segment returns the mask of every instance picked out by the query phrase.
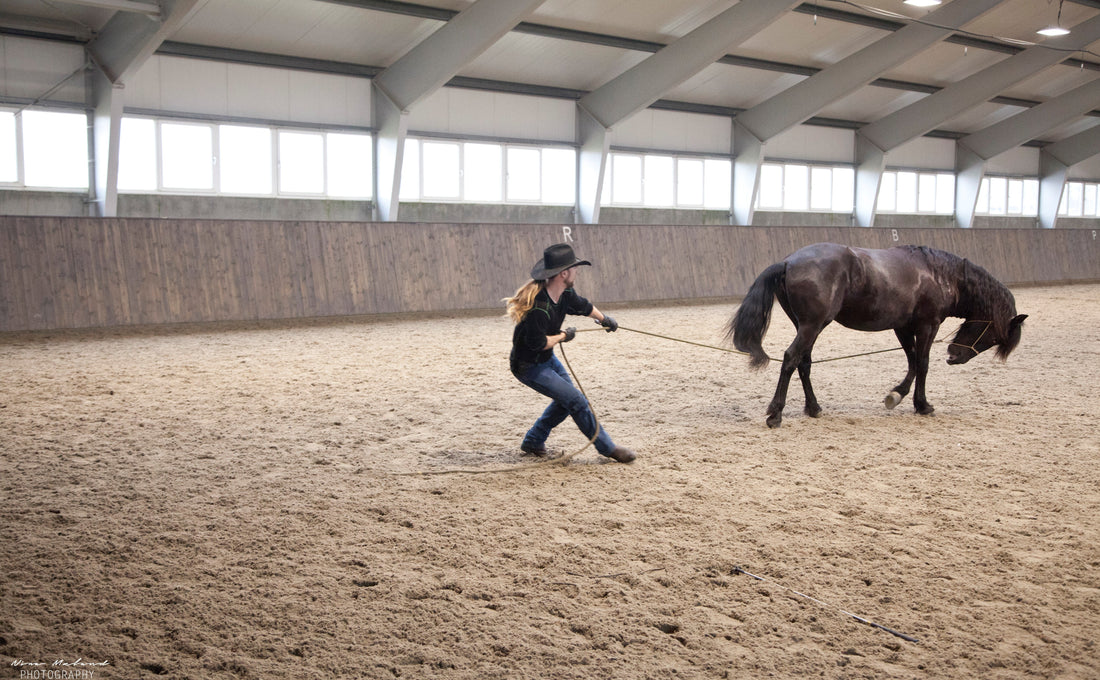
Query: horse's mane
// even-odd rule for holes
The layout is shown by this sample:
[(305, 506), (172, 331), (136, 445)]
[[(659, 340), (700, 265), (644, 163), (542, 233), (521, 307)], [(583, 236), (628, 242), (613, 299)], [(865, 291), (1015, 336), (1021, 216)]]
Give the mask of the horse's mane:
[(1015, 299), (1010, 290), (982, 267), (966, 259), (948, 252), (922, 246), (910, 246), (911, 250), (920, 250), (938, 280), (954, 282), (958, 295), (955, 315), (968, 319), (988, 321), (992, 323), (995, 337), (1002, 339), (996, 350), (997, 357), (1004, 359), (1014, 349), (1020, 338), (1018, 330), (1014, 334), (1009, 327), (1010, 322), (1016, 315)]

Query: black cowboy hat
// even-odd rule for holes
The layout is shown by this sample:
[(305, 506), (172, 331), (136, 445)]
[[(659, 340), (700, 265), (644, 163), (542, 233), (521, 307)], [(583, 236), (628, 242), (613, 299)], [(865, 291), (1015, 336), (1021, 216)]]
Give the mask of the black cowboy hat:
[(531, 272), (531, 279), (538, 281), (544, 281), (571, 267), (582, 265), (591, 265), (590, 261), (577, 259), (570, 245), (562, 243), (553, 245), (544, 250), (543, 258), (537, 262)]

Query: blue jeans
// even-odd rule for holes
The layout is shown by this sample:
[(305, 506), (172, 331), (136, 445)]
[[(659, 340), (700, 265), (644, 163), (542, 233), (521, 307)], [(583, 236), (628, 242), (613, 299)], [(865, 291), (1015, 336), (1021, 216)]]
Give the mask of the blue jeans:
[(564, 421), (570, 415), (586, 438), (591, 439), (598, 427), (599, 432), (593, 443), (599, 453), (606, 456), (616, 447), (604, 429), (600, 427), (584, 396), (574, 385), (567, 371), (556, 356), (552, 356), (548, 361), (532, 365), (519, 373), (513, 373), (520, 382), (552, 400), (524, 437), (523, 444), (536, 447), (544, 445), (552, 429)]

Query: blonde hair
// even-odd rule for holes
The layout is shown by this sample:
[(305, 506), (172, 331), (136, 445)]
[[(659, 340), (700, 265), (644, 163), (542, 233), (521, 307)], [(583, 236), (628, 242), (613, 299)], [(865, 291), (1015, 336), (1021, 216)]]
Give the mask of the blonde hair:
[(546, 282), (530, 280), (518, 289), (512, 297), (501, 299), (506, 305), (507, 316), (516, 324), (521, 323), (533, 306), (537, 295), (545, 286)]

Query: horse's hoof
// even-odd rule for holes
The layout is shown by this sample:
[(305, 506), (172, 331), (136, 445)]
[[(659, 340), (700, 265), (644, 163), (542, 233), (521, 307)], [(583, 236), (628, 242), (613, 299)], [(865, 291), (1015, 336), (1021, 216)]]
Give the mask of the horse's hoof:
[(926, 405), (915, 410), (919, 415), (923, 415), (925, 416), (934, 414), (935, 409), (930, 405)]
[(781, 424), (781, 417), (777, 416), (771, 416), (766, 419), (766, 423), (769, 429), (773, 429), (778, 428)]
[(884, 401), (885, 407), (888, 409), (893, 409), (900, 403), (903, 398), (901, 394), (896, 391), (891, 391), (886, 397)]
[(806, 407), (804, 410), (805, 415), (814, 418), (819, 418), (822, 413), (822, 409), (818, 405), (813, 407)]

